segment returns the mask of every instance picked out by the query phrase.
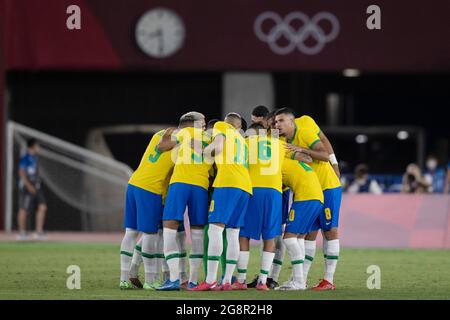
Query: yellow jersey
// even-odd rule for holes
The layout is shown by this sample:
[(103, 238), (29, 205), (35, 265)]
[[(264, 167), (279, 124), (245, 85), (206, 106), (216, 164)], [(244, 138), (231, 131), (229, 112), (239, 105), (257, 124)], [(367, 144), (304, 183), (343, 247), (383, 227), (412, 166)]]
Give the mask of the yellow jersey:
[(321, 186), (318, 177), (312, 168), (307, 164), (298, 160), (285, 159), (282, 168), (282, 182), (294, 192), (294, 201), (318, 200), (324, 203), (324, 198)]
[(171, 184), (178, 182), (199, 186), (207, 190), (209, 186), (209, 172), (212, 165), (204, 160), (203, 153), (199, 154), (191, 147), (191, 141), (193, 139), (202, 143), (202, 149), (210, 144), (211, 140), (208, 134), (203, 129), (191, 127), (187, 127), (178, 131), (174, 136), (177, 142), (177, 148), (176, 152), (177, 156), (175, 161), (175, 165), (170, 183)]
[(153, 193), (162, 195), (167, 187), (165, 182), (169, 174), (173, 168), (174, 164), (171, 158), (171, 151), (162, 152), (162, 153), (157, 150), (157, 146), (159, 142), (164, 134), (165, 130), (161, 130), (153, 135), (146, 149), (138, 167), (129, 180), (129, 184), (144, 189)]
[[(294, 138), (288, 142), (299, 146), (303, 148), (307, 148), (312, 149), (315, 144), (320, 141), (319, 135), (320, 133), (320, 129), (311, 117), (307, 116), (303, 116), (294, 120), (296, 125)], [(323, 190), (340, 187), (341, 185), (340, 181), (329, 161), (312, 160), (314, 161), (310, 165), (314, 170), (318, 177)]]
[(222, 152), (215, 155), (214, 160), (217, 167), (217, 174), (212, 187), (229, 187), (238, 188), (251, 194), (252, 194), (252, 185), (248, 170), (248, 147), (245, 140), (237, 130), (231, 125), (223, 121), (219, 121), (214, 125), (213, 132), (213, 139), (219, 135), (221, 135), (225, 138), (224, 145)]
[(251, 181), (253, 187), (257, 187), (272, 188), (282, 192), (282, 177), (281, 170), (285, 155), (285, 151), (284, 142), (270, 136), (263, 136), (256, 135), (248, 137), (246, 140), (249, 148), (249, 172)]
[(321, 130), (313, 118), (307, 115), (304, 115), (300, 117), (295, 119), (295, 121), (294, 121), (298, 128), (309, 128), (313, 130), (318, 136), (321, 132)]
[(165, 203), (166, 198), (168, 193), (169, 184), (173, 171), (173, 167), (172, 169), (168, 174), (166, 178), (163, 183), (162, 201), (163, 206)]

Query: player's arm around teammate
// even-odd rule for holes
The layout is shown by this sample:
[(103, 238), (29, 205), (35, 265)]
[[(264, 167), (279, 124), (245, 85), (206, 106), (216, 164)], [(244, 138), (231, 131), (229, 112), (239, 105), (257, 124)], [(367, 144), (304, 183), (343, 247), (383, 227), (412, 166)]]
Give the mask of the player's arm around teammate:
[[(305, 245), (307, 253), (308, 263), (304, 266), (307, 274), (315, 253), (316, 244), (315, 240), (319, 229), (322, 229), (324, 237), (323, 245), (326, 268), (324, 278), (318, 285), (314, 287), (314, 290), (331, 290), (335, 289), (333, 282), (334, 275), (340, 250), (340, 246), (338, 236), (338, 226), (340, 205), (342, 196), (342, 188), (338, 176), (330, 163), (337, 162), (334, 156), (333, 162), (331, 159), (326, 157), (324, 151), (328, 152), (320, 139), (320, 129), (310, 117), (301, 117), (296, 120), (292, 111), (286, 108), (277, 111), (275, 120), (277, 129), (279, 129), (281, 135), (285, 136), (287, 141), (303, 149), (309, 149), (309, 153), (314, 160), (311, 166), (319, 179), (324, 196), (324, 209), (319, 218), (312, 231), (307, 234)], [(317, 148), (320, 148), (322, 154), (316, 154)], [(310, 121), (300, 121), (305, 119)], [(292, 150), (296, 150), (294, 146)]]
[[(187, 206), (192, 240), (192, 247), (189, 259), (190, 267), (190, 276), (188, 281), (185, 285), (189, 289), (195, 287), (198, 283), (199, 271), (203, 257), (204, 227), (207, 223), (209, 175), (211, 164), (204, 161), (202, 152), (205, 145), (210, 144), (205, 132), (205, 119), (203, 115), (197, 112), (190, 112), (180, 117), (179, 130), (174, 137), (178, 148), (173, 151), (177, 154), (173, 158), (175, 162), (174, 170), (171, 178), (163, 215), (164, 254), (170, 271), (170, 278), (156, 290), (166, 291), (171, 290), (179, 290), (181, 286), (179, 267), (181, 252), (180, 246), (176, 239), (177, 231), (180, 224), (184, 219), (184, 214)], [(200, 149), (195, 145), (200, 141)]]

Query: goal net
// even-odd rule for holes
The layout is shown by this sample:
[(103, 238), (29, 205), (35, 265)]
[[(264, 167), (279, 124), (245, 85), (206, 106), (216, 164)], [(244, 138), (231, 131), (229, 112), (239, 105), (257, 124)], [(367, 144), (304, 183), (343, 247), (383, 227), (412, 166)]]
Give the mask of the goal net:
[(48, 218), (46, 224), (52, 226), (47, 229), (68, 230), (101, 231), (121, 230), (122, 226), (126, 186), (132, 171), (130, 167), (113, 159), (20, 124), (10, 121), (7, 125), (7, 168), (6, 191), (6, 215), (5, 228), (9, 231), (16, 227), (15, 218), (18, 207), (19, 182), (18, 171), (19, 160), (26, 152), (28, 139), (35, 138), (39, 142), (38, 165), (39, 175), (43, 183), (44, 192), (48, 206)]

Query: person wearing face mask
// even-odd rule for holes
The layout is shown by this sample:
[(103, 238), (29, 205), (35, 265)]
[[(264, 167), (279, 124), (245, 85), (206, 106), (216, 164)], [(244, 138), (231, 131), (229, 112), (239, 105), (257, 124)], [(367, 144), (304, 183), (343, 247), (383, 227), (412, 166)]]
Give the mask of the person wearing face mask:
[(422, 174), (419, 165), (412, 163), (407, 166), (406, 171), (402, 179), (402, 193), (427, 193), (430, 185), (426, 180)]
[(447, 173), (445, 183), (444, 193), (446, 194), (450, 193), (450, 162), (449, 160), (447, 167)]
[(426, 162), (426, 169), (424, 175), (425, 179), (429, 185), (428, 192), (435, 193), (442, 193), (444, 192), (446, 173), (444, 168), (438, 166), (438, 161), (437, 157), (433, 155), (428, 155)]

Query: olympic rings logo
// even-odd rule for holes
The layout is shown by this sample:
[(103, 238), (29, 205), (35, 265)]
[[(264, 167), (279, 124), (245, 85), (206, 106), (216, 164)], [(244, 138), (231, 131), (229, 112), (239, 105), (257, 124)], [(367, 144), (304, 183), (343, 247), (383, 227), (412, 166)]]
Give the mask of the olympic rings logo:
[[(333, 40), (338, 36), (340, 28), (339, 22), (335, 16), (328, 12), (319, 12), (311, 19), (305, 14), (299, 11), (289, 13), (283, 20), (276, 12), (268, 11), (260, 14), (256, 19), (254, 25), (254, 30), (256, 35), (261, 41), (266, 42), (274, 53), (281, 55), (285, 55), (290, 53), (296, 48), (301, 52), (308, 55), (313, 55), (319, 53), (327, 43)], [(328, 21), (331, 25), (331, 29), (327, 35), (324, 31), (318, 24), (322, 21)], [(263, 32), (262, 25), (270, 21), (273, 25), (271, 29), (266, 32)], [(307, 46), (306, 41), (310, 36), (315, 40), (315, 44)], [(295, 22), (300, 22), (301, 26), (297, 30), (291, 25)], [(283, 37), (289, 42), (285, 45), (280, 45), (279, 41)]]

